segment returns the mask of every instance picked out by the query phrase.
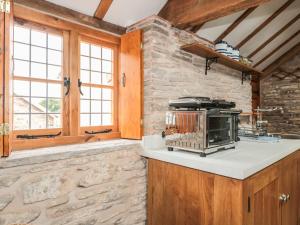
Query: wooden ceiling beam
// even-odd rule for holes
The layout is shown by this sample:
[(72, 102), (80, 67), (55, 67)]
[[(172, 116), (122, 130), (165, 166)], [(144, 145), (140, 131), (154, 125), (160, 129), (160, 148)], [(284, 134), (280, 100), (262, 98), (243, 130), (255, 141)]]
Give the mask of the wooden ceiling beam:
[(73, 22), (87, 26), (106, 31), (111, 33), (120, 35), (125, 33), (126, 31), (127, 30), (123, 27), (92, 17), (70, 9), (62, 6), (57, 5), (53, 3), (43, 0), (14, 0), (14, 4), (16, 4), (42, 12), (48, 15), (50, 15), (58, 17), (58, 18)]
[(288, 28), (296, 22), (300, 17), (300, 13), (290, 21), (282, 28), (277, 32), (274, 34), (267, 40), (257, 48), (250, 54), (249, 53), (248, 58), (251, 58), (255, 55), (270, 43), (281, 34)]
[(300, 34), (300, 30), (299, 30), (296, 32), (286, 40), (278, 46), (272, 51), (262, 59), (253, 66), (256, 67), (265, 61), (269, 58), (284, 46), (287, 44), (297, 36)]
[(98, 18), (99, 19), (103, 20), (103, 19), (108, 11), (113, 1), (114, 0), (100, 0), (100, 2), (94, 15), (94, 17)]
[(239, 49), (240, 48), (244, 45), (251, 39), (259, 32), (264, 28), (271, 22), (279, 15), (290, 5), (296, 0), (289, 0), (275, 12), (268, 18), (259, 26), (245, 38), (236, 46), (235, 47)]
[(214, 42), (215, 43), (216, 43), (222, 40), (229, 34), (243, 21), (244, 21), (245, 18), (255, 10), (258, 6), (253, 7), (248, 9), (238, 18), (221, 34)]
[(265, 79), (272, 75), (272, 71), (273, 72), (282, 65), (291, 59), (296, 55), (300, 53), (300, 43), (297, 44), (291, 48), (285, 53), (271, 64), (265, 69), (263, 71), (263, 75), (259, 77), (262, 79), (260, 80)]
[(168, 0), (167, 2), (158, 15), (163, 18), (171, 22), (175, 26), (179, 28), (186, 28), (190, 26), (194, 26), (205, 23), (205, 22), (229, 15), (236, 12), (257, 6), (261, 4), (270, 1), (268, 0), (223, 0), (221, 3), (220, 0), (172, 0)]
[(190, 31), (194, 33), (196, 33), (202, 28), (205, 23), (197, 25), (191, 27), (189, 30)]

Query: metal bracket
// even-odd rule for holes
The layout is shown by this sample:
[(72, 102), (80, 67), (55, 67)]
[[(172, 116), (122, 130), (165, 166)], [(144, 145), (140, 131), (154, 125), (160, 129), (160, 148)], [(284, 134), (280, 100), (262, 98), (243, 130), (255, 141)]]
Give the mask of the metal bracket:
[(10, 13), (10, 4), (11, 4), (9, 0), (4, 1), (6, 0), (0, 0), (0, 12), (5, 13)]
[(82, 83), (80, 79), (78, 79), (78, 86), (80, 94), (81, 95), (83, 96), (84, 95), (81, 89)]
[(10, 128), (8, 123), (3, 123), (1, 124), (0, 125), (0, 136), (4, 136), (9, 135)]
[(251, 80), (251, 74), (249, 72), (245, 71), (243, 71), (242, 74), (242, 83), (243, 85), (244, 81), (249, 80)]
[(211, 70), (211, 66), (213, 63), (217, 63), (218, 57), (215, 57), (211, 58), (206, 58), (205, 74), (206, 75), (207, 75), (207, 71), (210, 70)]
[(66, 96), (69, 94), (70, 90), (70, 84), (71, 86), (70, 78), (66, 77), (64, 77), (64, 87), (66, 87), (65, 97)]

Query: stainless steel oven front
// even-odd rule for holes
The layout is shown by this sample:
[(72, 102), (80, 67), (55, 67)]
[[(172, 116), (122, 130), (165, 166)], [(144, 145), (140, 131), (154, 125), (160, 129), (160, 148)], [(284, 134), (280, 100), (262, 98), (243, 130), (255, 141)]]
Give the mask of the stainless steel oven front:
[(166, 112), (166, 128), (164, 132), (167, 146), (170, 151), (177, 149), (200, 153), (200, 156), (204, 157), (208, 154), (222, 150), (233, 148), (235, 147), (235, 143), (238, 139), (237, 135), (238, 131), (238, 116), (240, 112), (236, 110), (218, 109), (202, 109), (195, 111), (174, 110)]

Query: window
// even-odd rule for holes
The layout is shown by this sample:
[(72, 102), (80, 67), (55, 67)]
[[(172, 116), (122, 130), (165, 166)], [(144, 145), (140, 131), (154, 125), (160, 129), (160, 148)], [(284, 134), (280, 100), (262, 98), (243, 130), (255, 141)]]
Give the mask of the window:
[(28, 130), (45, 129), (62, 128), (63, 94), (63, 79), (62, 75), (63, 55), (63, 38), (61, 33), (52, 33), (30, 27), (22, 26), (15, 24), (14, 29), (14, 39), (13, 58), (14, 62), (13, 79), (13, 130)]
[(89, 41), (84, 39), (80, 43), (80, 79), (82, 83), (81, 92), (82, 90), (80, 101), (80, 127), (114, 126), (113, 118), (114, 116), (114, 81), (113, 77), (114, 71), (114, 52), (112, 48), (106, 47), (94, 41)]

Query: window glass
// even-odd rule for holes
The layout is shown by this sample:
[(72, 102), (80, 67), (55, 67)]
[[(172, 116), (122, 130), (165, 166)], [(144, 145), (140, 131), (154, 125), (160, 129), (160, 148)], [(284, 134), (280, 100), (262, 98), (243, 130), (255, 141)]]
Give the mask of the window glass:
[(80, 45), (80, 60), (81, 58), (80, 67), (81, 71), (80, 78), (83, 83), (82, 89), (83, 95), (81, 96), (80, 107), (80, 126), (106, 126), (113, 125), (112, 119), (113, 117), (113, 84), (112, 75), (113, 59), (112, 61), (113, 50), (109, 48), (94, 44), (93, 43), (81, 42)]
[(14, 61), (13, 82), (13, 130), (19, 130), (42, 129), (57, 128), (61, 128), (62, 102), (62, 93), (63, 89), (62, 74), (62, 62), (63, 40), (62, 36), (52, 34), (24, 26), (16, 25), (14, 27), (14, 53), (13, 57)]

